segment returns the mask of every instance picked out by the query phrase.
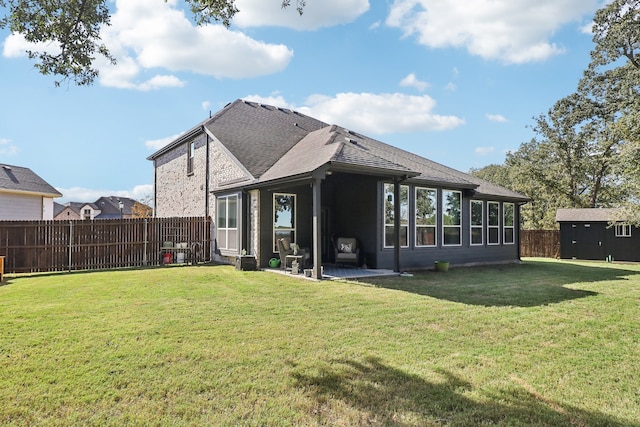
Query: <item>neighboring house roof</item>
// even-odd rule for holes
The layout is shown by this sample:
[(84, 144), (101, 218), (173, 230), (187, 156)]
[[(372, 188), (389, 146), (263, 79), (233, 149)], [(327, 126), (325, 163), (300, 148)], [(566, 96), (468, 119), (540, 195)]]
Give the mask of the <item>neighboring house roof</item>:
[(620, 220), (619, 216), (621, 211), (619, 208), (572, 208), (568, 209), (558, 209), (556, 213), (556, 222), (610, 222)]
[(53, 216), (55, 217), (61, 213), (67, 207), (62, 204), (58, 203), (54, 201), (54, 212)]
[(28, 168), (12, 165), (0, 164), (0, 192), (4, 191), (6, 192), (21, 193), (39, 195), (53, 198), (62, 196), (62, 194), (36, 174)]
[(242, 100), (236, 100), (207, 120), (194, 127), (175, 141), (147, 158), (153, 160), (185, 142), (206, 129), (237, 159), (252, 176), (250, 180), (230, 184), (226, 189), (267, 183), (271, 181), (309, 175), (324, 166), (331, 170), (373, 173), (383, 176), (403, 176), (423, 185), (450, 185), (458, 189), (470, 189), (481, 195), (505, 197), (520, 201), (528, 201), (527, 197), (517, 193), (395, 147), (335, 125), (330, 125), (295, 111)]
[(113, 196), (109, 196), (107, 197), (100, 197), (94, 202), (89, 203), (85, 202), (68, 202), (61, 206), (61, 210), (56, 212), (55, 216), (59, 214), (63, 209), (67, 208), (72, 210), (80, 216), (83, 215), (83, 209), (90, 208), (98, 214), (94, 217), (97, 219), (120, 219), (120, 210), (119, 203), (122, 202), (123, 204), (122, 214), (126, 216), (132, 216), (132, 209), (136, 201), (127, 197)]
[(120, 216), (120, 209), (119, 205), (121, 201), (123, 204), (122, 215), (131, 215), (132, 208), (136, 201), (130, 198), (115, 196), (111, 196), (107, 197), (101, 197), (93, 203), (101, 213), (95, 218), (104, 219), (118, 219)]

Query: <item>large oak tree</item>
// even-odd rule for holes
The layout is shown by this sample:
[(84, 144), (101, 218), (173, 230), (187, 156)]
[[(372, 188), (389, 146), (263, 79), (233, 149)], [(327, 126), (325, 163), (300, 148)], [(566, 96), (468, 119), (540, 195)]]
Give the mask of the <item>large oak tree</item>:
[[(98, 70), (93, 66), (97, 56), (102, 56), (115, 64), (115, 59), (101, 39), (100, 33), (101, 27), (110, 25), (110, 11), (107, 0), (0, 0), (0, 6), (5, 12), (0, 21), (0, 28), (7, 28), (11, 31), (23, 35), (28, 42), (32, 43), (33, 49), (27, 51), (28, 56), (36, 61), (35, 67), (44, 75), (53, 75), (62, 80), (70, 80), (79, 85), (91, 85), (98, 76)], [(228, 27), (238, 10), (234, 0), (185, 0), (191, 11), (194, 21), (199, 25), (205, 25), (214, 22), (220, 22)], [(295, 0), (295, 7), (301, 15), (307, 0)], [(281, 0), (281, 8), (290, 7), (292, 0)], [(42, 47), (53, 45), (54, 49)]]

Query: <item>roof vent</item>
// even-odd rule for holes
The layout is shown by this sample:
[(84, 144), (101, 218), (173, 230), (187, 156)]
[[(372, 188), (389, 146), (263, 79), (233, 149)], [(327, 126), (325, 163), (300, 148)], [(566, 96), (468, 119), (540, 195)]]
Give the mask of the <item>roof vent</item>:
[(346, 137), (345, 138), (346, 141), (351, 143), (353, 144), (357, 144), (357, 141), (353, 139)]
[(8, 170), (12, 170), (12, 169), (11, 167), (7, 165), (3, 165), (3, 169)]

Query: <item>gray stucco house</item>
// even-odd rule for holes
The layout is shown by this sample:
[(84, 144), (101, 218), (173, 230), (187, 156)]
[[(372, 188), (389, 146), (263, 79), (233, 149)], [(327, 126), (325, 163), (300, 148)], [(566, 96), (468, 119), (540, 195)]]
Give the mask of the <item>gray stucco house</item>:
[(277, 240), (284, 237), (310, 250), (314, 277), (320, 277), (318, 265), (333, 262), (334, 250), (331, 237), (356, 237), (361, 250), (359, 263), (375, 268), (414, 269), (431, 267), (437, 259), (457, 264), (513, 262), (519, 260), (519, 237), (520, 207), (527, 197), (344, 128), (326, 123), (291, 110), (237, 99), (208, 119), (189, 130), (173, 142), (148, 157), (154, 164), (154, 213), (160, 217), (183, 216), (212, 216), (215, 256), (236, 257), (243, 249), (257, 257), (259, 266), (266, 267), (270, 258), (277, 256)]
[(5, 164), (0, 164), (0, 220), (52, 220), (54, 215), (54, 199), (63, 195), (30, 169), (25, 167)]

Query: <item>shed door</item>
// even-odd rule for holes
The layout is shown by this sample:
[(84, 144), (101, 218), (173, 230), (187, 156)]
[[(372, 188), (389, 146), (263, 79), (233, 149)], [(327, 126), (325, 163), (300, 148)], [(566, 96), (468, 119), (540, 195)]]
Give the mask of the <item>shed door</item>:
[(595, 260), (604, 260), (605, 254), (604, 256), (605, 233), (604, 235), (605, 229), (601, 224), (583, 223), (579, 223), (574, 227), (572, 227), (573, 236), (572, 241), (573, 251), (573, 257), (578, 259)]

